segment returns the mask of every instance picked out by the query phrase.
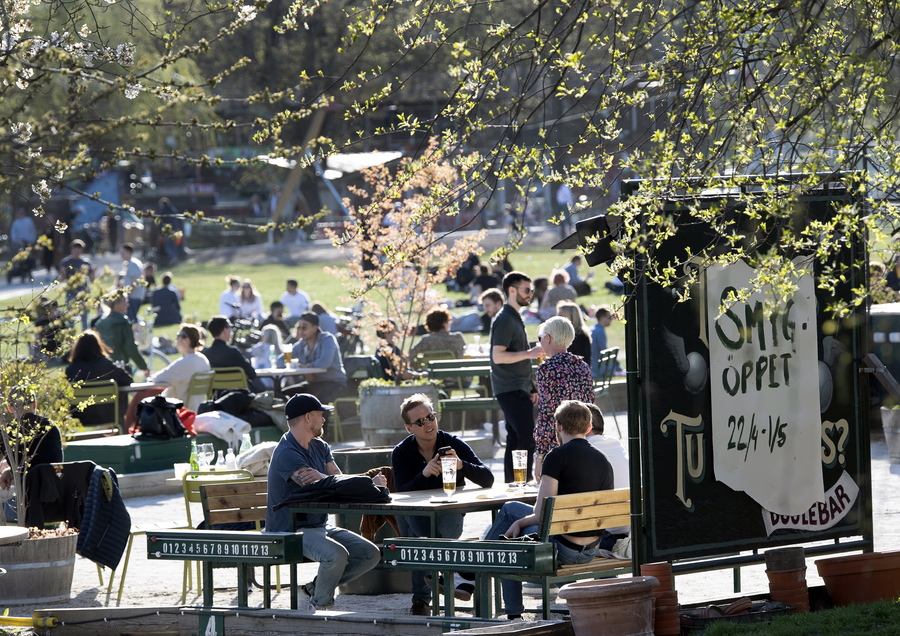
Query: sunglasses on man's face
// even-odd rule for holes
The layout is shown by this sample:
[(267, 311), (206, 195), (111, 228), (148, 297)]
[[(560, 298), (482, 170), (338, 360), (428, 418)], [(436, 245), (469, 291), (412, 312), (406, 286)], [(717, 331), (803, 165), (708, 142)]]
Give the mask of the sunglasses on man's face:
[(429, 422), (434, 422), (436, 419), (436, 414), (432, 412), (427, 415), (412, 422), (411, 421), (411, 425), (416, 426), (423, 427)]

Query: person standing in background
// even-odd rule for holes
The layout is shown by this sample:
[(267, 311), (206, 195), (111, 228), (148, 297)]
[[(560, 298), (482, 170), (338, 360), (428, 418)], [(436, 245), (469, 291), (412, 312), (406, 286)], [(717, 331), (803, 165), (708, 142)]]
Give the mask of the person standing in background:
[(492, 322), (490, 336), (491, 380), (494, 394), (503, 412), (506, 424), (507, 438), (504, 459), (504, 472), (506, 483), (513, 482), (512, 450), (528, 450), (528, 480), (532, 479), (532, 469), (534, 450), (534, 405), (537, 401), (537, 393), (533, 383), (531, 360), (540, 356), (544, 352), (540, 346), (529, 348), (526, 332), (520, 311), (529, 305), (533, 292), (530, 278), (522, 272), (512, 271), (503, 278), (502, 289), (508, 299)]
[(126, 314), (131, 321), (136, 320), (137, 314), (144, 297), (144, 288), (141, 284), (144, 266), (138, 259), (133, 256), (134, 250), (134, 245), (127, 241), (120, 247), (120, 255), (123, 260), (122, 268), (119, 273), (119, 287), (128, 288), (128, 305)]
[(286, 289), (281, 296), (281, 302), (288, 313), (288, 317), (286, 321), (289, 327), (293, 327), (299, 319), (301, 315), (309, 310), (311, 301), (309, 296), (305, 291), (298, 289), (298, 282), (294, 279), (290, 279), (286, 281)]

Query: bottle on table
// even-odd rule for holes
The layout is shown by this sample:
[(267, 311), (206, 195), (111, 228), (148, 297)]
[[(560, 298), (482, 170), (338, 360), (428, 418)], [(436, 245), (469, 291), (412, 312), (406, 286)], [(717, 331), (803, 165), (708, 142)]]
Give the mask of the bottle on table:
[(197, 448), (196, 441), (191, 441), (191, 447), (189, 460), (190, 466), (190, 471), (200, 471), (199, 460), (199, 456)]
[(229, 446), (225, 456), (226, 470), (234, 470), (237, 468), (236, 461), (236, 457), (233, 448)]
[(253, 445), (251, 441), (249, 432), (242, 435), (242, 440), (240, 448), (240, 453), (243, 453), (251, 449)]
[(218, 453), (218, 458), (216, 462), (215, 469), (217, 471), (223, 471), (227, 469), (226, 459), (225, 458), (225, 452), (221, 450)]

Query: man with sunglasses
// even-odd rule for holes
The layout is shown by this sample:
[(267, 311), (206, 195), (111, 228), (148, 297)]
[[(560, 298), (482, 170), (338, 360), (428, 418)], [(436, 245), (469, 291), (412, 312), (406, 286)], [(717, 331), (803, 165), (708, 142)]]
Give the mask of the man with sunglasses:
[[(454, 457), (457, 461), (457, 486), (461, 488), (467, 479), (482, 487), (493, 486), (494, 477), (490, 470), (477, 456), (468, 444), (458, 437), (440, 430), (433, 405), (425, 394), (415, 394), (405, 399), (401, 406), (401, 416), (410, 435), (395, 447), (392, 454), (392, 463), (395, 487), (398, 492), (442, 489), (442, 476), (441, 457)], [(412, 589), (413, 597), (411, 613), (415, 615), (430, 615), (431, 589), (425, 578), (425, 572), (413, 570), (412, 575)], [(401, 536), (412, 537), (429, 536), (429, 523), (427, 517), (415, 516), (397, 516)], [(459, 538), (462, 532), (463, 514), (448, 514), (437, 517), (437, 533), (439, 538)], [(461, 578), (456, 585), (454, 596), (461, 600), (469, 600), (475, 586)]]
[(512, 271), (503, 278), (502, 290), (507, 296), (506, 303), (492, 321), (490, 334), (491, 354), (491, 379), (494, 395), (503, 411), (507, 433), (504, 461), (504, 474), (507, 484), (513, 480), (512, 450), (528, 450), (527, 479), (531, 480), (535, 445), (533, 437), (534, 425), (534, 406), (537, 402), (537, 393), (533, 380), (531, 360), (540, 356), (544, 352), (540, 346), (529, 347), (521, 310), (529, 306), (534, 292), (531, 279), (521, 271)]

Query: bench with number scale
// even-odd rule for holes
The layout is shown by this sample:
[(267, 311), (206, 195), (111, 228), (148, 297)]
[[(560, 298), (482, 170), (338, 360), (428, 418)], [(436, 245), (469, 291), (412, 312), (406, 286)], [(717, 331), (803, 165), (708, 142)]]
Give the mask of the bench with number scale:
[(561, 565), (557, 562), (556, 544), (549, 541), (549, 536), (596, 530), (598, 537), (604, 529), (630, 525), (630, 490), (620, 489), (549, 497), (545, 500), (538, 532), (540, 541), (500, 541), (415, 538), (399, 538), (387, 540), (382, 552), (385, 568), (473, 572), (476, 577), (476, 614), (484, 618), (491, 618), (490, 595), (490, 578), (495, 577), (540, 583), (542, 591), (542, 611), (544, 620), (550, 619), (549, 589), (551, 584), (630, 573), (631, 561), (598, 557), (585, 564)]
[[(201, 561), (203, 566), (203, 582), (204, 606), (213, 607), (213, 571), (215, 567), (238, 567), (238, 602), (241, 607), (249, 607), (247, 595), (249, 579), (248, 574), (253, 566), (264, 566), (264, 608), (271, 608), (271, 584), (270, 566), (286, 564), (291, 566), (291, 589), (296, 589), (297, 573), (296, 564), (304, 560), (302, 552), (302, 535), (295, 533), (268, 533), (249, 531), (167, 530), (147, 533), (148, 559)], [(295, 597), (292, 593), (292, 609), (297, 609)]]

